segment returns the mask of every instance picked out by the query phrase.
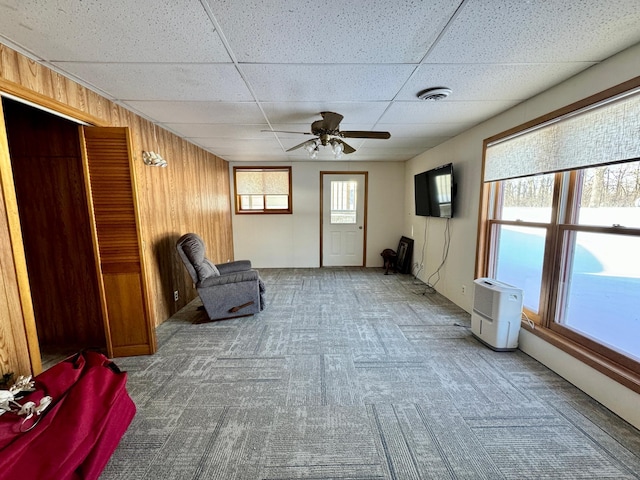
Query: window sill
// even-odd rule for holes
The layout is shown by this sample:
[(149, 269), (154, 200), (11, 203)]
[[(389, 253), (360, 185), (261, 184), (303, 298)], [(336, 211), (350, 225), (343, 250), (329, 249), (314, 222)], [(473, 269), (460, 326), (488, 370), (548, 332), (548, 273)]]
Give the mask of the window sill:
[(292, 214), (292, 210), (240, 210), (235, 212), (237, 216), (238, 215), (265, 215), (286, 214)]

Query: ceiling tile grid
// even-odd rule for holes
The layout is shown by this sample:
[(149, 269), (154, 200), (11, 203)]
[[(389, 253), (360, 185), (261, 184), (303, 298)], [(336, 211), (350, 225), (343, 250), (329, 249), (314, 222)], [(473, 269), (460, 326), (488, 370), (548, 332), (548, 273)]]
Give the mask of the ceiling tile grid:
[[(357, 151), (342, 158), (354, 161), (404, 161), (541, 92), (620, 51), (640, 42), (640, 11), (637, 0), (371, 0), (364, 2), (293, 0), (112, 0), (107, 2), (100, 0), (4, 0), (0, 5), (0, 42), (45, 64), (161, 126), (230, 161), (309, 161), (305, 149), (287, 150), (311, 138), (311, 123), (321, 119), (320, 112), (336, 112), (344, 116), (339, 130), (388, 131), (391, 139), (344, 138)], [(438, 102), (418, 100), (417, 94), (428, 87), (449, 87), (452, 95)], [(329, 147), (320, 147), (318, 161), (335, 161)]]
[(89, 62), (132, 62), (149, 63), (178, 62), (231, 62), (229, 55), (200, 2), (191, 0), (133, 0), (59, 0), (53, 1), (31, 0), (4, 0), (0, 6), (0, 33), (46, 61)]
[(184, 101), (211, 101), (242, 102), (253, 101), (253, 96), (237, 70), (233, 64), (151, 63), (92, 63), (52, 62), (61, 69), (67, 71), (89, 83), (98, 86), (109, 93), (113, 98), (124, 101), (133, 100)]
[(209, 4), (239, 63), (308, 64), (399, 63), (418, 64), (458, 7), (458, 2), (447, 0), (373, 0), (365, 1), (325, 0), (321, 2), (314, 0), (281, 0), (277, 2), (246, 0), (208, 0)]

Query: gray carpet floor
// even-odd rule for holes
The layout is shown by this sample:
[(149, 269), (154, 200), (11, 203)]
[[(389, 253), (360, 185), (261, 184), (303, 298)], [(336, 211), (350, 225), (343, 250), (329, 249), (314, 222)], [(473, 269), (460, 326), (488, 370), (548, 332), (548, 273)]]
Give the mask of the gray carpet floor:
[(315, 269), (261, 269), (268, 290), (266, 311), (251, 317), (195, 325), (204, 315), (195, 300), (158, 328), (159, 349), (156, 355), (118, 359), (116, 363), (129, 373), (128, 389), (139, 410), (100, 479), (269, 479), (273, 480), (318, 479), (381, 480), (389, 479), (640, 479), (640, 432), (523, 352), (493, 352), (470, 336), (470, 315), (437, 293), (423, 295), (425, 287), (408, 275), (384, 275), (382, 269), (346, 268)]

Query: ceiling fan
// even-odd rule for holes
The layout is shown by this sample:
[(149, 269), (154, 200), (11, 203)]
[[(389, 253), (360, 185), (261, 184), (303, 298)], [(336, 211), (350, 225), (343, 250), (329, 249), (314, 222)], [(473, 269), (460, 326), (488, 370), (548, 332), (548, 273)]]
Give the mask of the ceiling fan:
[(311, 132), (290, 132), (280, 131), (280, 133), (295, 133), (307, 135), (315, 135), (317, 138), (303, 142), (287, 150), (287, 152), (301, 148), (305, 148), (312, 159), (316, 159), (320, 145), (325, 146), (330, 145), (335, 158), (339, 158), (344, 154), (349, 154), (355, 152), (355, 149), (342, 140), (342, 138), (358, 138), (381, 139), (387, 139), (391, 136), (389, 132), (365, 131), (343, 131), (339, 130), (340, 123), (344, 117), (338, 113), (330, 112), (319, 112), (323, 119), (315, 121), (311, 124)]

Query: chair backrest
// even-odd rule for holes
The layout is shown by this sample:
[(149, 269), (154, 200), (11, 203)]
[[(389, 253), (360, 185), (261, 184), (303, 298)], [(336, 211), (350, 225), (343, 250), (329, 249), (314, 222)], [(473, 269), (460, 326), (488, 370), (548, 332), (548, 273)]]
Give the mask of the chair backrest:
[(194, 283), (197, 284), (202, 281), (211, 276), (219, 276), (220, 274), (217, 268), (211, 261), (206, 258), (206, 251), (204, 243), (201, 237), (194, 233), (187, 233), (178, 240), (176, 246), (178, 252), (184, 264)]

